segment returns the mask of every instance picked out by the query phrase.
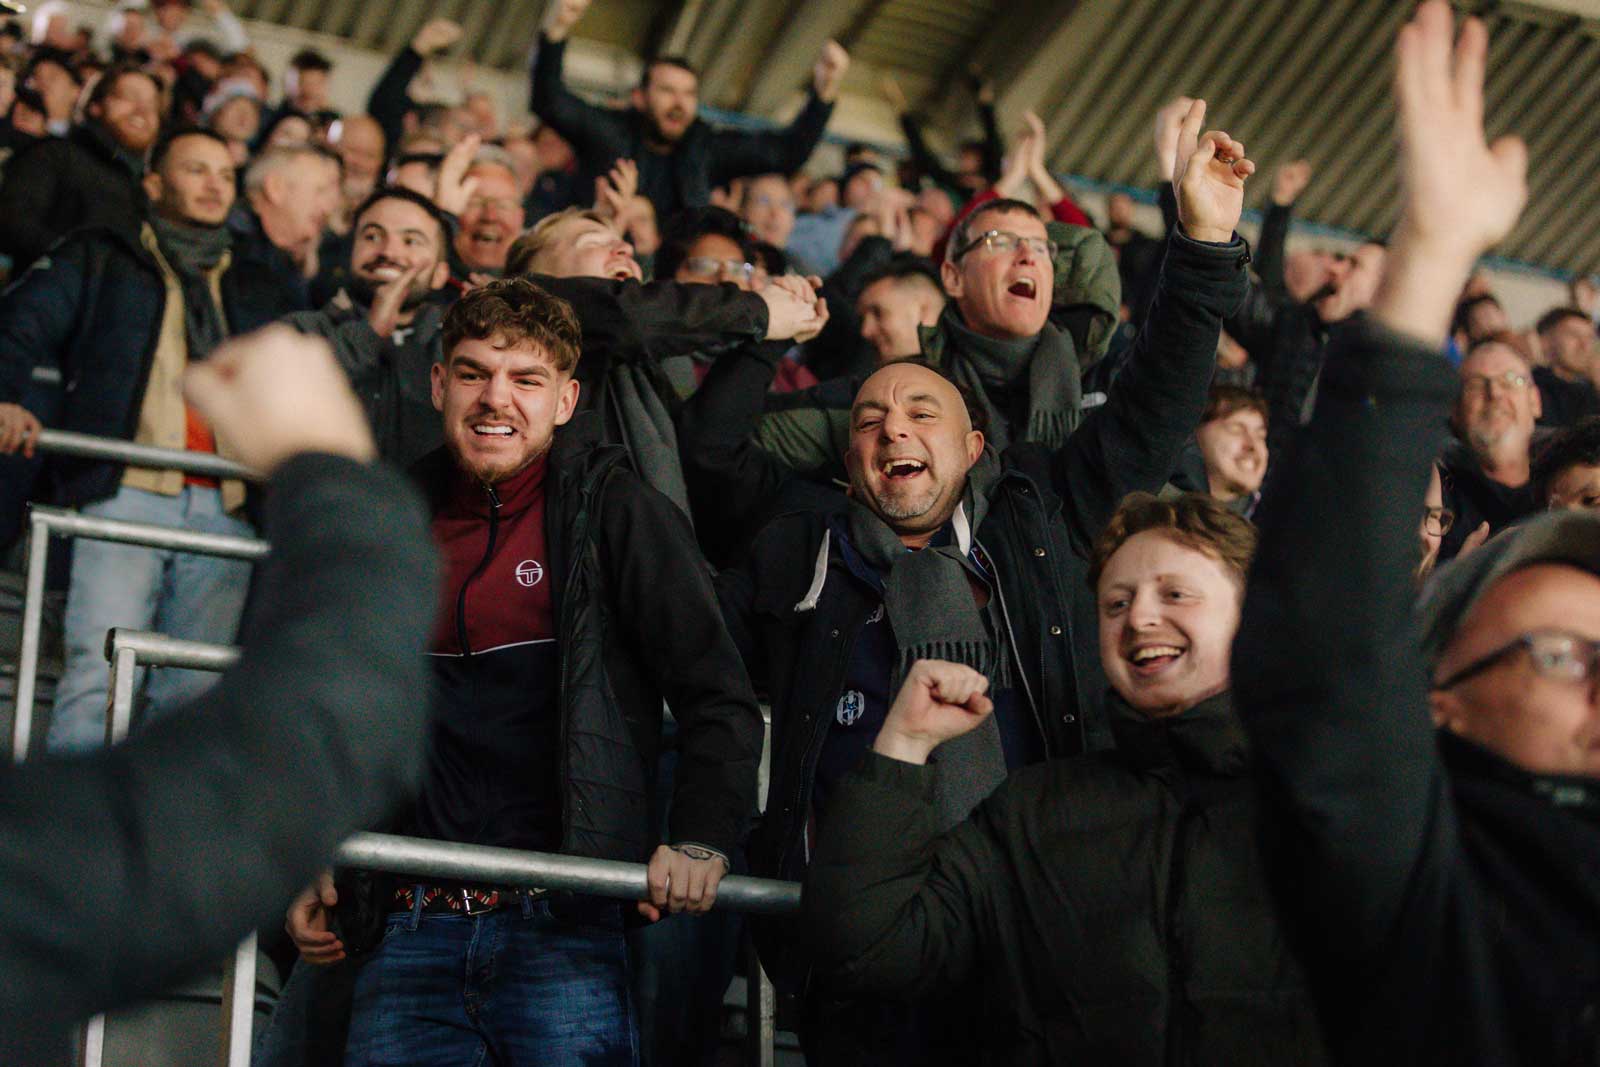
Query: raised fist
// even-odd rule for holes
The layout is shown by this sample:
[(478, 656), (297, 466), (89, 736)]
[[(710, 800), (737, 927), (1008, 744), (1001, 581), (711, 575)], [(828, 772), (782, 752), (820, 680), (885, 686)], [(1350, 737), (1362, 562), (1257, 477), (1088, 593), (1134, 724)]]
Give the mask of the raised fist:
[(590, 0), (550, 0), (541, 28), (544, 35), (550, 42), (558, 42), (564, 40), (589, 7)]
[(412, 41), (411, 48), (424, 58), (451, 47), (462, 35), (462, 30), (459, 24), (447, 18), (437, 18), (427, 22), (418, 30)]
[(1312, 168), (1307, 160), (1301, 159), (1282, 165), (1274, 172), (1271, 196), (1274, 203), (1284, 208), (1293, 204), (1303, 192), (1312, 177)]

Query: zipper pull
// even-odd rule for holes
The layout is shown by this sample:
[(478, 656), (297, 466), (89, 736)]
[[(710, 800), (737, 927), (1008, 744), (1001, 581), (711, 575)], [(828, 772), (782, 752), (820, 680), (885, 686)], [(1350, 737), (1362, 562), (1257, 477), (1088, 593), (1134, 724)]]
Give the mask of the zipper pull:
[(486, 483), (484, 487), (490, 503), (491, 509), (497, 511), (501, 508), (502, 503), (493, 486)]

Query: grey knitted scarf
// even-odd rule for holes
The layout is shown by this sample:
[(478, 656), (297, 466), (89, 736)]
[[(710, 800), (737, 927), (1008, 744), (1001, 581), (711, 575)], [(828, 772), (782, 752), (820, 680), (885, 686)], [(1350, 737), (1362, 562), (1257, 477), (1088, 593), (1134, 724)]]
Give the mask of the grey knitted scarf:
[[(987, 448), (969, 473), (966, 488), (952, 523), (955, 535), (948, 544), (909, 551), (890, 527), (861, 502), (852, 500), (849, 513), (851, 544), (884, 578), (884, 604), (897, 649), (890, 690), (896, 693), (915, 660), (931, 658), (963, 663), (985, 674), (994, 689), (1010, 685), (1010, 652), (996, 594), (982, 610), (977, 605), (972, 582), (984, 580), (969, 556), (973, 538), (987, 512), (990, 494), (1000, 478), (1000, 464), (994, 452)], [(932, 760), (942, 766), (937, 789), (942, 827), (958, 823), (1006, 777), (1006, 767), (998, 728), (992, 717), (974, 731), (940, 746)]]
[(209, 276), (231, 247), (231, 235), (225, 226), (200, 226), (169, 220), (156, 216), (150, 221), (163, 255), (179, 277), (183, 290), (188, 359), (193, 362), (206, 358), (226, 338), (227, 330), (222, 310), (211, 288)]
[[(964, 324), (953, 306), (944, 312), (944, 324), (950, 343), (946, 346), (942, 360), (949, 373), (971, 391), (987, 409), (989, 420), (988, 440), (1001, 452), (1015, 440), (1034, 441), (1053, 450), (1060, 447), (1077, 424), (1082, 401), (1079, 365), (1071, 337), (1048, 323), (1037, 337), (1018, 340), (994, 339), (975, 333)], [(1025, 410), (1026, 424), (1018, 427), (1014, 422)]]
[(609, 385), (614, 408), (611, 416), (639, 475), (645, 482), (671, 499), (687, 518), (690, 514), (687, 490), (680, 459), (674, 419), (660, 393), (658, 381), (643, 364), (618, 362), (613, 364), (608, 372)]

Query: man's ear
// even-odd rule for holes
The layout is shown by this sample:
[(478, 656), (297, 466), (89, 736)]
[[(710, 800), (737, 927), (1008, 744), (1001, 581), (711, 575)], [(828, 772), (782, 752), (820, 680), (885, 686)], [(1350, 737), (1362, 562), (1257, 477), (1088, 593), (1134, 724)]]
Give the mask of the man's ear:
[(964, 294), (964, 281), (959, 266), (949, 259), (945, 259), (941, 265), (941, 278), (945, 291), (949, 298), (959, 300)]
[(284, 179), (280, 172), (275, 171), (267, 173), (262, 181), (261, 188), (263, 194), (269, 203), (276, 205), (284, 202)]
[(558, 386), (560, 390), (555, 418), (555, 425), (559, 426), (568, 423), (575, 412), (580, 392), (580, 382), (574, 377), (570, 376)]
[(447, 368), (444, 362), (435, 362), (430, 368), (430, 392), (432, 404), (436, 411), (442, 412), (444, 405), (444, 397)]
[(160, 174), (154, 170), (146, 173), (142, 180), (142, 186), (149, 200), (154, 203), (160, 200), (164, 185)]
[(633, 107), (637, 110), (644, 111), (646, 108), (646, 96), (643, 90), (639, 88), (634, 88), (630, 93), (630, 101)]
[(1453, 692), (1436, 690), (1429, 693), (1428, 700), (1430, 713), (1434, 727), (1447, 729), (1454, 733), (1461, 733), (1464, 709), (1459, 698)]
[(982, 454), (985, 444), (985, 439), (983, 433), (977, 430), (972, 430), (966, 436), (965, 444), (968, 458), (969, 466), (975, 464)]
[(1537, 385), (1532, 384), (1531, 374), (1530, 376), (1530, 388), (1532, 389), (1531, 406), (1532, 413), (1536, 421), (1542, 417), (1542, 397), (1541, 392)]
[(430, 277), (429, 286), (431, 290), (438, 290), (444, 287), (450, 277), (450, 265), (446, 259), (441, 259), (434, 269)]

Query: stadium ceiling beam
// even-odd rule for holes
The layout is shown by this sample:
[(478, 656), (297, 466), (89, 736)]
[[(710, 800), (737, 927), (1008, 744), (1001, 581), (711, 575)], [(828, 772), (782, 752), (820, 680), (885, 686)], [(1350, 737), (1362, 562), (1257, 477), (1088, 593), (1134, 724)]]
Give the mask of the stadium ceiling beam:
[(764, 52), (774, 36), (780, 33), (792, 0), (714, 0), (718, 9), (691, 37), (691, 57), (701, 69), (700, 97), (703, 102), (736, 109), (758, 52)]
[(756, 62), (740, 102), (741, 110), (764, 116), (772, 116), (795, 91), (810, 82), (810, 72), (823, 43), (831, 38), (844, 40), (846, 47), (862, 31), (883, 0), (805, 0), (772, 38)]

